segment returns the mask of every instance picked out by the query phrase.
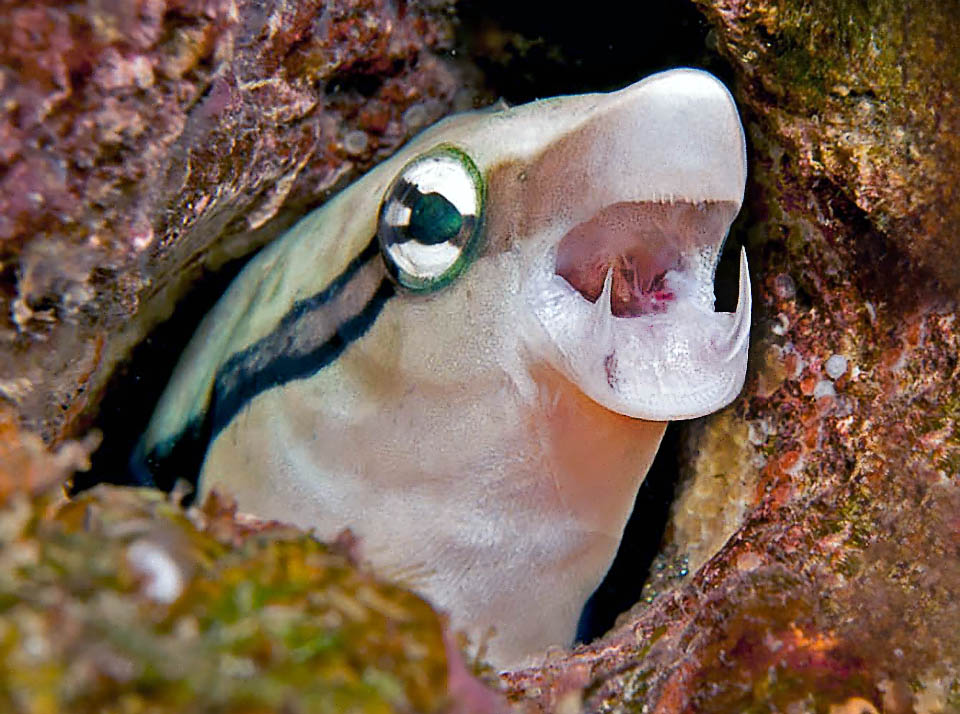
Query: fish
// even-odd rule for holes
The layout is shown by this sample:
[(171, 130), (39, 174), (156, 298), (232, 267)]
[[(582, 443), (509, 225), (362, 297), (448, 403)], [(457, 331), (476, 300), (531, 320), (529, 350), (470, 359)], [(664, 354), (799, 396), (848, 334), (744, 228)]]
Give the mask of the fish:
[(306, 217), (252, 258), (201, 324), (173, 374), (132, 459), (143, 483), (169, 472), (198, 476), (198, 494), (229, 493), (242, 512), (311, 529), (325, 541), (349, 528), (370, 568), (403, 580), (433, 603), (500, 670), (532, 664), (550, 646), (570, 646), (582, 608), (611, 565), (638, 492), (669, 421), (703, 416), (730, 404), (745, 383), (752, 294), (746, 254), (741, 248), (738, 304), (734, 313), (715, 311), (714, 274), (730, 225), (742, 206), (746, 180), (746, 143), (737, 108), (728, 88), (705, 70), (679, 68), (651, 75), (619, 91), (555, 97), (517, 106), (467, 112), (441, 120)]

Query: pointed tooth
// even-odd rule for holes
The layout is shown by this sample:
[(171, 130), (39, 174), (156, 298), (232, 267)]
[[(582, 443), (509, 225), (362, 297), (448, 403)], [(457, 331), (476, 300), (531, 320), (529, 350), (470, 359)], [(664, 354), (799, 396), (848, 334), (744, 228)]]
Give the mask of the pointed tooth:
[(740, 352), (749, 337), (752, 306), (752, 296), (748, 265), (745, 249), (741, 246), (738, 304), (727, 342), (730, 346), (724, 361), (730, 361)]
[(595, 304), (595, 311), (598, 317), (608, 317), (612, 315), (612, 286), (613, 266), (608, 269), (604, 282), (603, 289)]
[(607, 344), (612, 338), (612, 309), (611, 304), (613, 267), (611, 266), (608, 270), (604, 283), (603, 291), (594, 304), (594, 339), (600, 344)]

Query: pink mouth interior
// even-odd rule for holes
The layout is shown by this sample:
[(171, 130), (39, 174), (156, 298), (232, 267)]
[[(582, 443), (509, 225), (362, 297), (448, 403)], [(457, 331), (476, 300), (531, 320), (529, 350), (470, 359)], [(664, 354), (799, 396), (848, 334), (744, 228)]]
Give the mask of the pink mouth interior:
[(691, 203), (687, 202), (622, 202), (606, 207), (588, 221), (578, 225), (566, 234), (558, 246), (556, 272), (593, 303), (601, 295), (608, 270), (612, 266), (611, 306), (613, 314), (619, 317), (632, 317), (664, 311), (676, 297), (663, 282), (667, 271), (684, 269), (683, 259), (704, 246), (715, 245), (719, 247), (736, 209), (735, 204), (728, 202)]

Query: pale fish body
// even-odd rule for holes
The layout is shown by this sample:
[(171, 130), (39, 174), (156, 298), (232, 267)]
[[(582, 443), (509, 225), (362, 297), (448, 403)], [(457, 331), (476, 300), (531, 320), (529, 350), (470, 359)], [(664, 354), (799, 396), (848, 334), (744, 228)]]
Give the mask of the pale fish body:
[(487, 657), (500, 668), (522, 665), (551, 645), (570, 645), (582, 606), (610, 566), (636, 495), (669, 420), (705, 415), (729, 403), (743, 386), (750, 318), (750, 291), (744, 254), (737, 313), (714, 313), (713, 278), (723, 239), (742, 202), (746, 174), (744, 135), (732, 97), (715, 78), (698, 70), (680, 69), (651, 76), (618, 92), (554, 98), (509, 109), (456, 115), (437, 124), (302, 221), (251, 261), (205, 320), (185, 353), (140, 445), (141, 464), (154, 471), (168, 466), (199, 470), (201, 495), (213, 489), (231, 493), (243, 511), (308, 527), (327, 540), (349, 527), (360, 538), (362, 556), (383, 572), (407, 579), (477, 642), (493, 627)]

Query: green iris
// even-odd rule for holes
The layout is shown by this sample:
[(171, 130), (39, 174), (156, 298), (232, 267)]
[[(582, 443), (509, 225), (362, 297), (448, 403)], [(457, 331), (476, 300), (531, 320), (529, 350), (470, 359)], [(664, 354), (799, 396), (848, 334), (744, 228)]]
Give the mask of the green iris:
[(457, 208), (452, 203), (439, 193), (431, 192), (420, 196), (413, 207), (407, 229), (408, 234), (422, 244), (433, 245), (453, 240), (459, 233), (463, 224), (463, 218)]
[(457, 147), (440, 145), (414, 158), (401, 169), (387, 190), (379, 210), (377, 237), (387, 268), (395, 282), (407, 291), (425, 293), (441, 289), (457, 279), (478, 254), (482, 232), (485, 192), (483, 177), (469, 156)]

